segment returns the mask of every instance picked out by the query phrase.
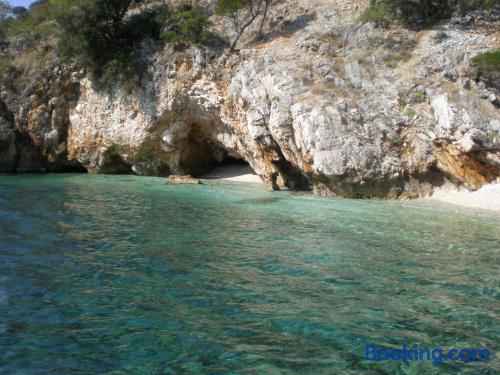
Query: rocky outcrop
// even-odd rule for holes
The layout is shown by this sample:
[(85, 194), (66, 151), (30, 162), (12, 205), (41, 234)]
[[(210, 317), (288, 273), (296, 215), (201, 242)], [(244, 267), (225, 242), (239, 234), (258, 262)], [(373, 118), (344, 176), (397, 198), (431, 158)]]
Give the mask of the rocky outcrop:
[(17, 163), (18, 152), (16, 148), (16, 136), (14, 128), (13, 118), (6, 107), (4, 103), (0, 101), (0, 171), (13, 171), (16, 169)]
[(0, 147), (0, 172), (40, 172), (81, 171), (85, 169), (78, 161), (68, 159), (67, 147), (68, 129), (70, 123), (68, 110), (76, 104), (79, 94), (79, 84), (80, 76), (69, 67), (63, 67), (52, 59), (47, 59), (45, 66), (25, 71), (24, 74), (18, 73), (20, 77), (15, 88), (3, 89), (0, 93), (0, 129), (2, 141)]
[(368, 24), (360, 26), (355, 21), (357, 9), (338, 11), (336, 1), (309, 2), (296, 0), (278, 4), (269, 18), (274, 30), (265, 41), (231, 55), (205, 49), (177, 52), (168, 46), (150, 55), (148, 71), (139, 87), (127, 90), (118, 86), (100, 90), (82, 74), (58, 69), (43, 80), (43, 90), (36, 90), (0, 108), (0, 170), (30, 170), (19, 166), (19, 140), (27, 136), (37, 157), (31, 169), (57, 170), (82, 167), (95, 173), (134, 173), (140, 175), (202, 175), (227, 158), (243, 159), (267, 182), (276, 188), (313, 189), (317, 194), (356, 197), (414, 197), (428, 195), (434, 188), (447, 182), (473, 189), (496, 180), (500, 174), (500, 118), (496, 90), (469, 79), (468, 68), (472, 56), (498, 45), (498, 32), (485, 33), (479, 28), (464, 29), (449, 25), (444, 39), (438, 40), (433, 31), (383, 30)]
[(203, 184), (201, 180), (196, 178), (191, 177), (193, 176), (188, 176), (170, 175), (167, 180), (168, 183), (175, 184), (199, 185)]

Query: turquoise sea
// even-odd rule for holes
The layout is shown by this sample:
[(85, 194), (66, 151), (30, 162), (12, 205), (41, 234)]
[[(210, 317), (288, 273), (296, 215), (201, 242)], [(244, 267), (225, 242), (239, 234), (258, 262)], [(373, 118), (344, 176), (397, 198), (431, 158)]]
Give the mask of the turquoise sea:
[[(500, 332), (500, 214), (472, 210), (436, 203), (330, 199), (289, 192), (273, 193), (258, 185), (214, 183), (202, 186), (166, 186), (163, 179), (128, 176), (76, 175), (0, 175), (0, 374), (498, 374), (500, 370), (498, 347)], [(444, 363), (437, 367), (429, 363), (369, 362), (364, 360), (364, 347), (369, 343), (395, 349), (405, 344), (449, 348), (481, 347), (491, 349), (493, 357), (490, 363)]]

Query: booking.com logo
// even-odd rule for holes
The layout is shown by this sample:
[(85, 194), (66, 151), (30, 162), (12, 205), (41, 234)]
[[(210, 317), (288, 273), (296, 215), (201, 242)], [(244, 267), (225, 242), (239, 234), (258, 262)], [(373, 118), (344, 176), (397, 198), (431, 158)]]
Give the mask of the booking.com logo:
[(463, 362), (482, 361), (486, 362), (491, 360), (491, 350), (484, 348), (464, 348), (460, 349), (452, 348), (446, 351), (441, 348), (436, 348), (420, 347), (416, 344), (412, 346), (403, 345), (401, 349), (378, 347), (372, 343), (365, 346), (365, 360), (370, 361), (393, 361), (397, 362), (406, 361), (432, 361), (433, 365), (437, 366), (446, 361), (459, 361)]

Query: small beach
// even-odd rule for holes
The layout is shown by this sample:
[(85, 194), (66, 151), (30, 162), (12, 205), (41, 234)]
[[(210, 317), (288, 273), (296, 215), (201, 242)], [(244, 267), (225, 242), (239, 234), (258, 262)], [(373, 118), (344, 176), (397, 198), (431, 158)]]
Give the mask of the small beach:
[(259, 183), (262, 184), (264, 183), (260, 177), (256, 174), (250, 166), (242, 164), (243, 165), (238, 164), (221, 166), (216, 168), (208, 174), (201, 177), (201, 179), (210, 180), (220, 180), (234, 182)]
[(476, 191), (460, 190), (448, 190), (444, 189), (436, 191), (431, 197), (424, 199), (429, 199), (448, 203), (465, 207), (472, 208), (483, 209), (500, 212), (500, 184), (489, 184)]

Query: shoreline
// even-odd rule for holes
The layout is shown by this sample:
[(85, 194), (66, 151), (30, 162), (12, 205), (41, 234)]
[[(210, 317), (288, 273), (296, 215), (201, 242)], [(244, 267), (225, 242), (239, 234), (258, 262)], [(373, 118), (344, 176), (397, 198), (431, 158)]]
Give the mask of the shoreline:
[(436, 190), (430, 197), (420, 199), (424, 200), (437, 201), (463, 207), (474, 209), (481, 209), (496, 212), (500, 212), (500, 183), (492, 183), (484, 186), (476, 191), (470, 191), (463, 189), (448, 189), (444, 188), (440, 190)]
[[(431, 201), (440, 202), (465, 208), (486, 210), (492, 212), (500, 212), (500, 183), (493, 183), (484, 186), (476, 191), (471, 191), (464, 189), (459, 189), (452, 187), (445, 187), (435, 190), (431, 196), (417, 199), (417, 201)], [(219, 166), (208, 174), (200, 177), (201, 180), (213, 181), (214, 180), (225, 182), (237, 182), (261, 184), (265, 184), (261, 178), (256, 174), (250, 166), (237, 164), (229, 165)]]
[[(464, 208), (485, 210), (491, 212), (500, 213), (500, 182), (486, 185), (475, 191), (470, 191), (464, 188), (460, 189), (455, 187), (447, 186), (437, 189), (433, 192), (431, 196), (412, 199), (409, 201), (416, 201), (439, 202)], [(197, 178), (205, 182), (225, 182), (248, 183), (262, 186), (266, 184), (253, 170), (249, 165), (235, 165), (219, 166), (209, 173)], [(0, 172), (0, 176), (19, 176), (40, 175), (89, 174), (93, 173), (69, 172), (60, 173), (52, 172)], [(128, 176), (140, 176), (132, 174)], [(381, 199), (390, 201), (392, 199)]]
[(233, 165), (227, 165), (218, 167), (209, 173), (198, 178), (202, 180), (213, 180), (233, 182), (242, 182), (249, 183), (264, 184), (263, 180), (258, 176), (250, 166), (246, 165), (235, 164)]

